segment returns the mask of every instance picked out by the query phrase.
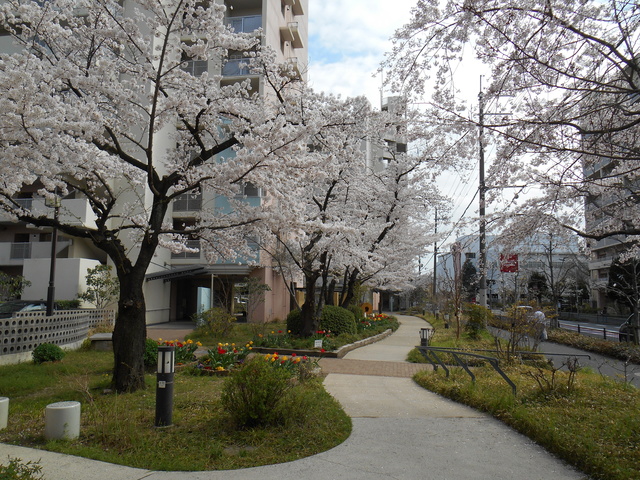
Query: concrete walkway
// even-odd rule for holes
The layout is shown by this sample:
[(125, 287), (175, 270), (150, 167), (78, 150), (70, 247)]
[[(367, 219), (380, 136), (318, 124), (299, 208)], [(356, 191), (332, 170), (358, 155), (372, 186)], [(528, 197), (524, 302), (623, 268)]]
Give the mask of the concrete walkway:
[(13, 457), (41, 462), (46, 480), (142, 479), (151, 480), (237, 480), (251, 478), (286, 480), (371, 479), (498, 480), (575, 480), (588, 478), (551, 455), (529, 440), (491, 417), (422, 389), (409, 378), (413, 369), (426, 367), (411, 365), (408, 370), (403, 358), (419, 340), (418, 330), (426, 324), (416, 317), (399, 316), (401, 327), (397, 332), (380, 342), (350, 352), (343, 360), (323, 359), (321, 364), (329, 373), (325, 379), (325, 387), (342, 405), (353, 421), (353, 434), (342, 444), (326, 452), (294, 462), (240, 470), (200, 472), (157, 472), (118, 466), (65, 455), (0, 444), (0, 458)]

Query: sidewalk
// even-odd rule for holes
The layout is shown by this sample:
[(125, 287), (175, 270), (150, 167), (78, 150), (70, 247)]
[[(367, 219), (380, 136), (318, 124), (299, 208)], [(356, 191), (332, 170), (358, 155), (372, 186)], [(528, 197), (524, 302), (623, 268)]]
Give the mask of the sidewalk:
[(353, 433), (344, 443), (326, 452), (294, 462), (240, 470), (199, 472), (157, 472), (118, 466), (76, 457), (0, 444), (0, 458), (17, 457), (25, 461), (40, 461), (46, 480), (223, 480), (237, 480), (251, 478), (287, 480), (369, 479), (488, 480), (584, 480), (586, 476), (572, 469), (523, 436), (489, 416), (441, 397), (417, 386), (411, 379), (413, 369), (430, 367), (405, 364), (404, 357), (419, 341), (418, 330), (426, 324), (416, 317), (398, 316), (401, 323), (400, 330), (380, 342), (350, 352), (342, 360), (322, 359), (321, 364), (328, 374), (325, 380), (325, 387), (342, 405), (353, 421)]

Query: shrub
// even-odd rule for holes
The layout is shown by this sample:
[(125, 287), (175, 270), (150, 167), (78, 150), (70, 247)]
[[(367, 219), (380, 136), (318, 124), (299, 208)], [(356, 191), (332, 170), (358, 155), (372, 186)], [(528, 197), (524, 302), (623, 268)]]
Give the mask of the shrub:
[(38, 480), (43, 478), (41, 471), (42, 471), (42, 467), (36, 462), (29, 462), (23, 463), (21, 459), (17, 458), (9, 458), (8, 464), (0, 464), (0, 479), (5, 480)]
[(232, 331), (236, 317), (223, 308), (215, 307), (193, 316), (195, 322), (198, 329), (204, 332), (205, 335), (210, 335), (218, 338), (227, 336)]
[(145, 342), (144, 363), (147, 368), (153, 368), (157, 366), (158, 344), (155, 340), (147, 338)]
[(467, 317), (467, 321), (464, 328), (466, 333), (473, 339), (479, 338), (480, 333), (485, 330), (488, 323), (491, 323), (492, 312), (487, 308), (480, 305), (468, 304), (465, 309), (465, 313)]
[(302, 317), (300, 308), (290, 312), (287, 316), (286, 322), (287, 328), (293, 335), (300, 335), (303, 327), (302, 322)]
[(354, 316), (356, 322), (358, 322), (364, 319), (365, 318), (363, 309), (361, 308), (357, 305), (349, 305), (347, 308)]
[(69, 310), (78, 309), (80, 306), (81, 302), (78, 298), (73, 300), (60, 300), (56, 301), (57, 307), (60, 310)]
[(284, 419), (284, 412), (277, 407), (283, 396), (292, 387), (291, 374), (286, 368), (274, 368), (261, 357), (255, 357), (247, 362), (226, 379), (222, 387), (221, 402), (223, 407), (239, 427), (249, 427), (275, 425), (283, 424)]
[(55, 361), (59, 361), (63, 359), (65, 354), (63, 350), (57, 345), (49, 343), (44, 343), (39, 345), (33, 350), (32, 355), (33, 361), (37, 364), (41, 364), (45, 362)]
[(356, 325), (353, 313), (341, 307), (336, 306), (326, 305), (322, 311), (322, 316), (320, 322), (320, 330), (330, 331), (333, 335), (338, 335), (343, 333), (354, 334), (356, 333)]

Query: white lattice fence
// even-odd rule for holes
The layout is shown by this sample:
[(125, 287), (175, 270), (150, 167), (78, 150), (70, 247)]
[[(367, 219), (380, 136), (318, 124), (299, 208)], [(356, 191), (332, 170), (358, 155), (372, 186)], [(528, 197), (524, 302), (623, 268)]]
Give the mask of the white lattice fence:
[(30, 352), (41, 343), (52, 343), (62, 346), (75, 344), (83, 341), (87, 336), (89, 329), (99, 324), (109, 323), (113, 324), (115, 317), (115, 312), (111, 310), (66, 310), (64, 311), (57, 311), (51, 316), (46, 316), (46, 312), (32, 312), (16, 313), (14, 317), (4, 319), (0, 319), (0, 355), (6, 355), (21, 354)]

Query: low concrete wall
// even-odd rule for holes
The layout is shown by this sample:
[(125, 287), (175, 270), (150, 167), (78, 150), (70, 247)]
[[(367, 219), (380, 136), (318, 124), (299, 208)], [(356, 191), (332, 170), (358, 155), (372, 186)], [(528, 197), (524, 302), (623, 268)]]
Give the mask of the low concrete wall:
[(74, 310), (58, 311), (48, 318), (45, 312), (31, 312), (19, 313), (13, 317), (0, 320), (0, 365), (20, 363), (31, 359), (31, 352), (41, 343), (52, 343), (67, 349), (78, 348), (87, 337), (89, 329), (97, 325), (105, 322), (113, 324), (115, 313), (110, 310), (94, 310)]

